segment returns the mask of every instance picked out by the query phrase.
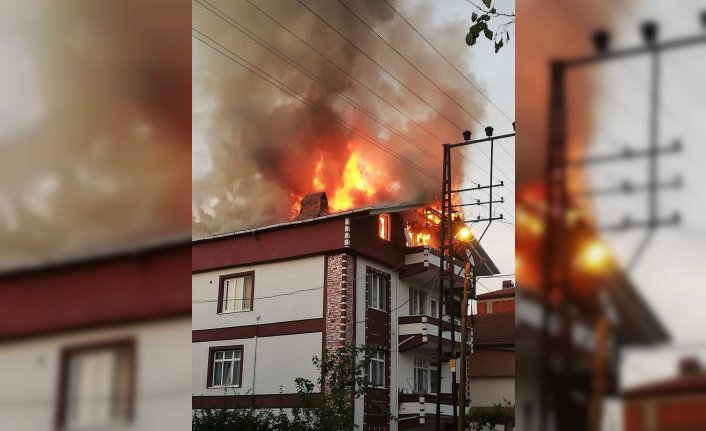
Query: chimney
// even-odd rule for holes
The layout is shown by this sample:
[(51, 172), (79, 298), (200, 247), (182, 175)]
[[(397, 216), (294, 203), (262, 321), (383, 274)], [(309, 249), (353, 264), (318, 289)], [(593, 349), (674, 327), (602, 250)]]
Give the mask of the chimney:
[(688, 375), (697, 374), (702, 372), (702, 368), (699, 361), (696, 357), (691, 356), (685, 357), (681, 359), (679, 365), (679, 369), (680, 375)]
[(506, 289), (513, 288), (514, 286), (514, 284), (512, 280), (504, 280), (502, 283), (502, 289)]
[(296, 218), (296, 220), (304, 220), (327, 215), (329, 214), (328, 204), (328, 200), (325, 192), (319, 192), (306, 195), (301, 201), (301, 207), (299, 215)]

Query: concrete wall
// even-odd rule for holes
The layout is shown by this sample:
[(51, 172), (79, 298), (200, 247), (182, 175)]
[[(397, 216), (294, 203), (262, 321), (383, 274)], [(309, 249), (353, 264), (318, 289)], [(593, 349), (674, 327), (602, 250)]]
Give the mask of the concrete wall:
[(126, 426), (100, 429), (109, 430), (151, 431), (159, 429), (170, 430), (190, 430), (191, 408), (189, 370), (192, 364), (188, 354), (191, 348), (190, 333), (191, 319), (187, 317), (157, 322), (91, 330), (3, 344), (0, 365), (4, 371), (0, 383), (0, 416), (3, 430), (46, 431), (54, 428), (57, 407), (58, 384), (62, 349), (72, 347), (133, 337), (136, 343), (136, 393), (134, 422)]
[[(323, 318), (324, 256), (314, 256), (294, 260), (228, 268), (193, 275), (193, 330), (234, 327)], [(219, 346), (243, 345), (243, 370), (241, 388), (228, 388), (228, 394), (238, 393), (277, 394), (282, 386), (284, 393), (295, 393), (295, 377), (304, 377), (316, 381), (317, 373), (312, 363), (313, 356), (320, 356), (322, 351), (322, 332), (301, 334), (213, 341), (194, 343), (192, 351), (192, 395), (224, 395), (223, 388), (208, 389), (208, 347)], [(253, 310), (249, 311), (217, 314), (217, 302), (220, 276), (254, 270)], [(303, 289), (312, 290), (285, 295)], [(253, 376), (256, 384), (253, 389)]]
[[(251, 325), (257, 324), (257, 316), (261, 316), (259, 324), (316, 318), (322, 318), (323, 309), (324, 256), (315, 256), (306, 258), (280, 262), (236, 267), (194, 274), (192, 278), (192, 296), (194, 303), (192, 309), (193, 329), (207, 329)], [(252, 311), (218, 314), (217, 307), (219, 276), (248, 271), (254, 271), (254, 299)], [(271, 296), (289, 293), (303, 289), (316, 289), (277, 297)], [(266, 296), (273, 298), (257, 299)]]
[[(322, 346), (322, 333), (309, 333), (304, 334), (229, 340), (199, 343), (193, 343), (192, 356), (193, 365), (192, 370), (193, 395), (224, 395), (224, 390), (220, 388), (207, 388), (208, 380), (208, 347), (230, 345), (243, 345), (243, 353), (242, 386), (238, 388), (228, 388), (228, 395), (239, 394), (279, 394), (281, 385), (284, 393), (296, 393), (296, 388), (293, 380), (298, 377), (307, 378), (315, 382), (318, 376), (318, 372), (312, 363), (313, 356), (321, 356)], [(256, 381), (253, 392), (253, 377)]]
[(485, 406), (491, 406), (495, 403), (499, 403), (504, 404), (503, 397), (513, 405), (515, 404), (515, 380), (511, 377), (487, 377), (481, 378), (477, 377), (471, 379), (469, 385), (470, 396), (472, 401), (472, 406), (476, 407)]

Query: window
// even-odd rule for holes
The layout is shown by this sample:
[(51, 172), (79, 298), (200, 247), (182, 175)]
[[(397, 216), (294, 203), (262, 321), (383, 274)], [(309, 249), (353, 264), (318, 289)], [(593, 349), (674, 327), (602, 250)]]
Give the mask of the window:
[(385, 387), (385, 351), (376, 350), (372, 352), (371, 360), (368, 375), (371, 385), (377, 387)]
[(409, 304), (409, 311), (410, 315), (425, 315), (425, 311), (426, 299), (427, 297), (426, 292), (421, 289), (413, 288), (410, 287), (409, 292), (410, 297)]
[(387, 281), (387, 279), (384, 275), (376, 273), (370, 273), (368, 277), (369, 282), (368, 299), (368, 307), (384, 311), (386, 311)]
[(431, 299), (431, 316), (435, 318), (439, 317), (438, 316), (438, 305), (437, 300), (433, 299)]
[(242, 346), (231, 346), (227, 347), (221, 347), (211, 348), (209, 352), (210, 361), (209, 372), (209, 387), (240, 387), (242, 375)]
[(382, 214), (378, 216), (378, 236), (382, 239), (388, 241), (390, 240), (390, 235), (389, 237), (390, 229), (390, 216), (387, 214)]
[(252, 305), (254, 277), (254, 273), (243, 273), (221, 277), (221, 288), (219, 294), (219, 304), (218, 313), (229, 312), (252, 311)]
[(415, 358), (414, 365), (414, 391), (417, 393), (424, 394), (428, 392), (429, 388), (429, 362), (426, 360)]
[(414, 391), (419, 394), (434, 393), (436, 388), (438, 374), (438, 370), (436, 364), (425, 359), (415, 358), (414, 365)]
[(431, 362), (430, 365), (430, 379), (429, 392), (432, 393), (436, 393), (438, 374), (438, 367), (436, 362)]
[(134, 369), (134, 340), (125, 340), (116, 342), (68, 349), (63, 352), (58, 416), (60, 429), (79, 429), (113, 425), (130, 422), (132, 415)]

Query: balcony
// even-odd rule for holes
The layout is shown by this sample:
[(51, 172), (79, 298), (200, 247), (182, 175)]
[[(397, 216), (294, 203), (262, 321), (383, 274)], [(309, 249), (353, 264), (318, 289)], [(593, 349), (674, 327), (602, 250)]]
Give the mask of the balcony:
[[(448, 418), (452, 416), (453, 412), (453, 400), (451, 394), (441, 394), (440, 397), (434, 394), (408, 394), (400, 393), (398, 396), (399, 411), (398, 415), (399, 421), (399, 429), (405, 429), (421, 425), (434, 423), (437, 403), (440, 403), (440, 412), (442, 416)], [(470, 402), (466, 402), (467, 407), (470, 407)]]
[[(419, 246), (415, 247), (407, 247), (405, 255), (405, 263), (404, 267), (400, 272), (400, 278), (403, 279), (410, 277), (414, 277), (422, 281), (429, 281), (438, 273), (441, 259), (440, 259), (438, 250), (432, 249), (427, 246)], [(462, 285), (463, 280), (460, 275), (463, 270), (463, 262), (455, 259), (454, 271), (456, 282)]]
[[(398, 338), (399, 342), (398, 349), (400, 353), (419, 348), (431, 348), (435, 349), (439, 341), (438, 335), (439, 323), (439, 319), (429, 316), (424, 315), (420, 316), (402, 316), (398, 318), (399, 328), (399, 333)], [(461, 326), (457, 324), (452, 325), (449, 316), (444, 316), (444, 320), (442, 324), (442, 345), (446, 347), (450, 348), (454, 341), (456, 350), (460, 348), (461, 332)]]

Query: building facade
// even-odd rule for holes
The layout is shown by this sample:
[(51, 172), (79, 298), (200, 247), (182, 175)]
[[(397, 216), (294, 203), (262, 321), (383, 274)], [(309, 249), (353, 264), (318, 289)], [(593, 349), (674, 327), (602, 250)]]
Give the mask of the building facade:
[(474, 350), (468, 362), (469, 388), (469, 396), (472, 406), (483, 407), (491, 407), (497, 404), (515, 406), (515, 291), (514, 284), (509, 280), (504, 280), (502, 289), (477, 295), (477, 314), (473, 317), (474, 335)]
[(3, 429), (36, 431), (89, 429), (139, 431), (161, 429), (190, 430), (189, 397), (190, 341), (188, 337), (191, 308), (187, 278), (191, 257), (189, 240), (178, 242), (42, 267), (30, 268), (0, 274), (0, 399), (0, 415)]
[[(375, 351), (369, 372), (374, 389), (365, 395), (381, 402), (400, 420), (390, 424), (386, 417), (366, 409), (364, 399), (354, 399), (355, 422), (364, 429), (422, 429), (433, 426), (437, 402), (444, 418), (452, 415), (451, 374), (448, 363), (437, 363), (437, 346), (440, 342), (446, 352), (460, 347), (460, 326), (449, 317), (450, 309), (439, 315), (438, 253), (415, 238), (427, 238), (424, 229), (429, 223), (423, 206), (366, 208), (328, 215), (324, 194), (302, 201), (302, 212), (296, 221), (193, 241), (193, 408), (219, 407), (226, 405), (290, 408), (298, 404), (294, 379), (301, 376), (315, 381), (318, 375), (311, 358), (351, 342), (372, 347)], [(485, 262), (483, 273), (497, 273), (497, 269), (480, 246), (474, 248), (476, 260)], [(441, 379), (441, 394), (435, 393), (437, 379)], [(462, 265), (458, 262), (454, 273), (462, 274)], [(456, 301), (455, 316), (460, 307)], [(437, 335), (442, 324), (442, 337)]]

